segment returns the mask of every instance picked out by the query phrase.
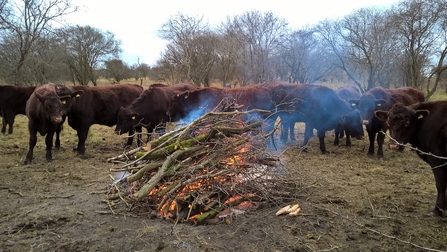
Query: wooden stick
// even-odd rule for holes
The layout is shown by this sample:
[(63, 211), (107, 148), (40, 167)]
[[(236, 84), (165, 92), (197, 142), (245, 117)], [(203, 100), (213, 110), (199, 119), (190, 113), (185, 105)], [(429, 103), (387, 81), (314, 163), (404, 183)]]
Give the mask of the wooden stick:
[(141, 201), (150, 192), (163, 177), (170, 167), (175, 163), (177, 158), (182, 155), (189, 153), (194, 152), (200, 149), (202, 147), (198, 146), (195, 146), (197, 147), (193, 147), (185, 149), (175, 151), (172, 155), (168, 156), (166, 160), (158, 171), (146, 184), (141, 187), (139, 191), (132, 196), (139, 201)]

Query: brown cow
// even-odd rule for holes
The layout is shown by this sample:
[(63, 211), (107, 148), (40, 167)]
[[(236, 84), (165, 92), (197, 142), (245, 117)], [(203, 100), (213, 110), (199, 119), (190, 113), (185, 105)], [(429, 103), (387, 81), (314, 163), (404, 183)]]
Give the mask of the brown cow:
[[(260, 85), (252, 85), (247, 87), (235, 88), (229, 88), (207, 87), (181, 93), (174, 97), (169, 109), (169, 113), (175, 121), (182, 120), (187, 123), (216, 108), (220, 111), (230, 111), (241, 108), (245, 110), (260, 109), (258, 110), (272, 111), (274, 108), (269, 90)], [(265, 120), (271, 112), (255, 115)], [(274, 118), (270, 118), (268, 124), (273, 125)]]
[(313, 129), (316, 129), (320, 144), (320, 149), (323, 154), (328, 153), (324, 142), (325, 132), (336, 128), (342, 125), (349, 134), (354, 136), (360, 140), (363, 136), (363, 129), (358, 111), (353, 111), (351, 106), (343, 100), (330, 88), (318, 85), (279, 83), (270, 83), (263, 85), (271, 90), (273, 99), (276, 107), (283, 122), (286, 126), (286, 128), (293, 129), (295, 122), (304, 122), (306, 126), (305, 131), (304, 141), (302, 146), (306, 146), (309, 140), (313, 135)]
[(447, 150), (446, 146), (447, 140), (447, 101), (435, 101), (433, 102), (422, 102), (407, 106), (399, 103), (394, 105), (389, 111), (379, 110), (375, 112), (375, 116), (386, 123), (389, 127), (389, 133), (394, 140), (401, 144), (410, 143), (413, 147), (418, 148), (417, 155), (431, 166), (435, 178), (437, 193), (437, 198), (435, 206), (432, 212), (435, 216), (442, 216), (447, 209), (446, 202), (447, 176)]
[[(77, 131), (78, 139), (78, 144), (76, 150), (78, 154), (84, 157), (89, 157), (85, 153), (85, 144), (90, 126), (96, 124), (111, 126), (116, 125), (117, 121), (117, 116), (120, 108), (127, 106), (133, 102), (142, 93), (143, 89), (141, 86), (134, 84), (111, 84), (109, 85), (97, 86), (93, 87), (83, 86), (79, 86), (71, 87), (75, 90), (81, 90), (84, 92), (82, 96), (74, 101), (72, 108), (68, 114), (68, 122), (71, 127)], [(128, 146), (132, 145), (133, 138), (129, 137), (127, 144)], [(128, 134), (133, 136), (133, 130)]]
[(0, 87), (0, 105), (2, 112), (3, 119), (2, 120), (2, 127), (1, 132), (4, 133), (6, 132), (6, 125), (9, 125), (8, 134), (13, 134), (13, 126), (16, 115), (21, 114), (25, 115), (26, 102), (34, 91), (36, 87), (34, 86), (21, 86), (5, 85)]
[[(351, 100), (359, 99), (361, 96), (361, 94), (358, 88), (354, 86), (349, 85), (338, 88), (335, 92), (338, 96), (344, 101), (348, 103)], [(339, 145), (339, 138), (342, 138), (345, 134), (346, 136), (346, 144), (344, 144), (348, 147), (351, 147), (351, 135), (345, 132), (344, 128), (340, 125), (340, 127), (336, 127), (335, 130), (335, 134), (334, 145), (337, 146)], [(356, 109), (355, 105), (354, 104), (350, 104), (352, 109)]]
[(117, 117), (117, 124), (115, 129), (115, 133), (122, 134), (132, 131), (137, 128), (145, 127), (148, 133), (152, 133), (153, 131), (158, 125), (171, 121), (168, 111), (171, 100), (176, 94), (189, 90), (194, 90), (198, 88), (197, 86), (191, 83), (181, 83), (173, 85), (153, 84), (148, 89), (141, 93), (139, 97), (128, 106), (120, 108)]
[(83, 91), (73, 91), (66, 87), (61, 85), (51, 83), (39, 87), (32, 93), (26, 104), (26, 114), (28, 118), (28, 128), (30, 136), (29, 145), (29, 149), (24, 164), (30, 164), (33, 158), (33, 150), (37, 142), (37, 131), (43, 136), (46, 135), (45, 141), (46, 145), (46, 159), (48, 162), (52, 161), (52, 154), (51, 152), (54, 133), (59, 133), (65, 116), (70, 109), (74, 97), (78, 97)]
[[(385, 122), (381, 121), (374, 116), (374, 112), (377, 110), (388, 110), (396, 103), (401, 103), (405, 105), (408, 105), (419, 102), (423, 102), (425, 99), (424, 93), (419, 89), (412, 87), (404, 87), (393, 89), (385, 89), (381, 87), (376, 87), (366, 92), (357, 100), (351, 100), (350, 102), (356, 105), (356, 106), (360, 112), (362, 119), (368, 133), (369, 141), (370, 143), (367, 155), (374, 155), (374, 142), (376, 138), (376, 134), (381, 131), (386, 132), (387, 128), (388, 128)], [(377, 155), (381, 160), (383, 157), (383, 152), (384, 134), (377, 134), (377, 142), (378, 148)]]

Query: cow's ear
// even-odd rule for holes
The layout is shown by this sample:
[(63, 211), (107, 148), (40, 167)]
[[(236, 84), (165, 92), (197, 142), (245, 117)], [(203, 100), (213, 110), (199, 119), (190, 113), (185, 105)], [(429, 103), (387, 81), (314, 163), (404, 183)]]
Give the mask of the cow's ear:
[(352, 107), (358, 107), (359, 101), (360, 100), (350, 99), (349, 102)]
[(71, 96), (62, 96), (64, 97), (60, 97), (60, 102), (61, 100), (62, 105), (65, 105), (70, 102), (71, 98)]
[(138, 117), (139, 114), (138, 113), (134, 113), (134, 115), (133, 113), (131, 117), (133, 121), (134, 120)]
[(386, 111), (380, 110), (378, 110), (374, 112), (375, 116), (380, 120), (382, 121), (386, 121), (388, 117), (388, 112)]
[(430, 111), (426, 110), (418, 110), (415, 113), (415, 117), (416, 115), (417, 119), (421, 119), (427, 117), (430, 113)]
[(384, 106), (386, 104), (386, 100), (380, 99), (378, 100), (376, 100), (376, 108), (380, 108)]

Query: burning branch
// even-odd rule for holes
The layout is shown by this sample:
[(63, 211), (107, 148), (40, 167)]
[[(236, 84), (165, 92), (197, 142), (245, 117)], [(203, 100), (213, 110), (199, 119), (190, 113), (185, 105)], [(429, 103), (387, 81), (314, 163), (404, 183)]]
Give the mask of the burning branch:
[[(170, 132), (158, 139), (148, 143), (148, 147), (144, 147), (135, 153), (140, 157), (122, 167), (128, 169), (129, 174), (113, 184), (120, 187), (121, 194), (127, 195), (126, 202), (131, 201), (136, 208), (152, 209), (160, 216), (179, 221), (190, 221), (196, 224), (200, 224), (226, 209), (239, 207), (243, 204), (249, 205), (253, 208), (257, 206), (256, 201), (275, 201), (274, 197), (278, 197), (278, 173), (278, 158), (265, 158), (266, 136), (263, 132), (263, 122), (258, 119), (244, 120), (244, 116), (261, 112), (259, 111), (247, 111), (243, 112), (211, 112), (199, 118), (185, 126)], [(115, 162), (130, 155), (123, 154), (117, 157), (111, 158), (109, 162)], [(288, 197), (286, 192), (281, 194), (281, 198)], [(142, 153), (143, 148), (148, 151)], [(134, 168), (138, 164), (139, 169)]]

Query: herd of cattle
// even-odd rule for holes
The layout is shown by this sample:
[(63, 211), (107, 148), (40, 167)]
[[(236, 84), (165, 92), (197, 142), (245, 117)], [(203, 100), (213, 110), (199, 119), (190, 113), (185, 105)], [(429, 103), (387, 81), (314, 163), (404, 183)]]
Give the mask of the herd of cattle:
[[(397, 148), (403, 150), (403, 144), (409, 143), (420, 150), (417, 154), (431, 166), (435, 177), (437, 192), (436, 206), (432, 212), (435, 216), (442, 216), (446, 208), (447, 168), (443, 157), (447, 157), (447, 101), (424, 102), (424, 93), (418, 89), (411, 87), (388, 89), (377, 87), (361, 94), (355, 86), (345, 86), (335, 91), (325, 86), (316, 85), (281, 83), (267, 83), (238, 88), (222, 88), (210, 87), (200, 88), (190, 83), (183, 83), (172, 85), (154, 84), (145, 90), (140, 86), (132, 84), (112, 84), (95, 87), (79, 86), (70, 87), (50, 83), (38, 87), (0, 86), (0, 105), (3, 118), (2, 134), (9, 125), (8, 134), (13, 133), (14, 117), (18, 114), (24, 114), (28, 116), (29, 142), (29, 150), (26, 156), (25, 164), (31, 163), (33, 158), (33, 149), (37, 141), (37, 132), (46, 137), (46, 161), (52, 161), (53, 138), (56, 133), (55, 148), (61, 147), (59, 136), (63, 123), (67, 118), (69, 126), (77, 131), (78, 143), (76, 150), (79, 155), (85, 155), (85, 142), (91, 125), (96, 124), (111, 126), (116, 125), (115, 132), (119, 134), (141, 132), (143, 127), (149, 132), (153, 132), (159, 125), (171, 121), (186, 121), (212, 110), (218, 105), (227, 110), (238, 108), (260, 111), (255, 115), (264, 121), (267, 131), (271, 131), (276, 120), (280, 116), (282, 123), (281, 140), (287, 142), (289, 137), (295, 141), (294, 126), (296, 122), (305, 122), (304, 141), (301, 145), (306, 146), (315, 128), (319, 141), (321, 153), (328, 153), (324, 142), (325, 132), (335, 129), (336, 137), (333, 145), (339, 145), (339, 135), (346, 134), (346, 146), (351, 147), (350, 137), (363, 138), (365, 125), (369, 140), (368, 155), (374, 155), (374, 142), (378, 141), (377, 157), (383, 158), (384, 133), (388, 130), (392, 138), (400, 143)], [(126, 145), (132, 145), (133, 138), (129, 137)], [(141, 139), (137, 138), (137, 144), (141, 146)]]

